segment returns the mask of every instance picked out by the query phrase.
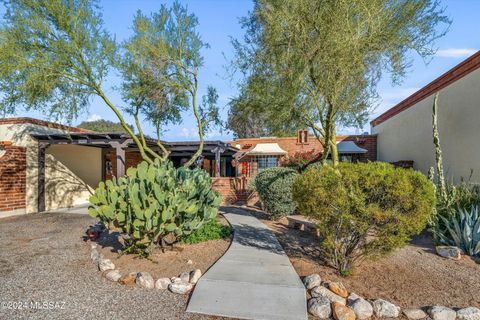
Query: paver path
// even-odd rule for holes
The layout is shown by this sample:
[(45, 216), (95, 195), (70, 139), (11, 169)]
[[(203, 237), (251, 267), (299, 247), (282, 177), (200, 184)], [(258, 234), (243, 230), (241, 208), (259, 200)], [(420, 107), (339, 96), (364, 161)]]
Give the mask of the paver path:
[(293, 319), (298, 320), (307, 319), (306, 300), (305, 288), (273, 232), (265, 225), (242, 209), (229, 207), (222, 212), (234, 229), (234, 237), (229, 249), (201, 278), (194, 290), (187, 308), (188, 312), (247, 319)]

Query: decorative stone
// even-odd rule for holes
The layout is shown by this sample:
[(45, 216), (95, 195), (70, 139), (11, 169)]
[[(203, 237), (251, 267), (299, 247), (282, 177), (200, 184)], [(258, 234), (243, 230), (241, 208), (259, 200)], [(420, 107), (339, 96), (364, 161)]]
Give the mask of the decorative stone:
[(452, 246), (437, 246), (436, 249), (437, 254), (445, 258), (455, 260), (460, 260), (461, 258), (461, 252), (462, 252), (458, 247)]
[(371, 304), (366, 300), (360, 297), (359, 298), (353, 300), (349, 295), (348, 302), (348, 307), (350, 307), (354, 312), (357, 318), (362, 320), (365, 319), (372, 317), (373, 313), (373, 308)]
[(170, 279), (172, 283), (178, 283), (183, 281), (178, 277), (173, 277)]
[(189, 282), (190, 278), (190, 273), (188, 272), (183, 272), (179, 275), (179, 279), (180, 278), (182, 282)]
[(406, 309), (402, 311), (405, 316), (410, 320), (419, 320), (424, 319), (428, 316), (427, 315), (422, 309)]
[(123, 276), (119, 279), (119, 283), (123, 284), (124, 285), (131, 285), (135, 284), (136, 279), (137, 275), (136, 271), (131, 273), (127, 274)]
[(140, 286), (141, 287), (148, 289), (152, 289), (155, 287), (155, 283), (153, 278), (150, 273), (146, 272), (139, 272), (137, 275), (136, 280), (136, 284)]
[(343, 284), (339, 282), (329, 282), (328, 284), (328, 288), (334, 293), (341, 297), (346, 298), (348, 297), (348, 292)]
[(171, 283), (168, 287), (168, 288), (172, 293), (181, 294), (185, 294), (189, 292), (193, 287), (194, 286), (190, 283), (186, 282), (178, 282), (174, 283)]
[(455, 320), (457, 315), (455, 311), (449, 308), (442, 306), (434, 306), (428, 310), (429, 317), (433, 320)]
[(159, 278), (155, 283), (155, 288), (163, 290), (168, 289), (168, 286), (172, 283), (170, 279), (168, 278)]
[(374, 312), (377, 317), (392, 318), (397, 318), (400, 314), (400, 307), (397, 306), (385, 300), (381, 299), (378, 299), (373, 302), (373, 308)]
[(104, 271), (111, 270), (115, 269), (115, 265), (113, 263), (110, 259), (100, 259), (98, 265), (99, 270), (103, 272)]
[(188, 260), (187, 263), (188, 265), (192, 265), (193, 263), (193, 261), (192, 260)]
[(115, 282), (117, 282), (121, 277), (121, 275), (119, 271), (117, 270), (111, 270), (107, 272), (105, 276), (108, 280)]
[(99, 261), (103, 258), (101, 254), (95, 249), (92, 249), (90, 255), (91, 259), (94, 263), (98, 265)]
[(347, 305), (352, 303), (356, 300), (361, 298), (363, 299), (362, 297), (354, 293), (350, 293), (350, 294), (347, 299)]
[(317, 286), (311, 290), (311, 293), (312, 297), (323, 297), (327, 298), (330, 302), (337, 302), (341, 304), (346, 305), (346, 299), (339, 296), (334, 293), (326, 288), (322, 286)]
[(190, 278), (189, 282), (192, 284), (196, 284), (202, 275), (202, 273), (200, 269), (196, 269), (190, 273)]
[(303, 280), (303, 282), (307, 290), (313, 289), (315, 287), (319, 286), (321, 283), (321, 277), (317, 274), (312, 274), (308, 276), (306, 276)]
[(314, 316), (319, 318), (322, 319), (328, 319), (331, 317), (332, 309), (331, 311), (330, 301), (325, 297), (318, 297), (316, 298), (312, 298), (308, 300), (307, 306), (308, 312)]
[(353, 310), (338, 302), (334, 302), (332, 303), (333, 315), (334, 319), (339, 320), (355, 320), (356, 316)]
[(458, 320), (480, 320), (480, 309), (475, 307), (469, 307), (465, 308), (458, 310), (456, 314)]

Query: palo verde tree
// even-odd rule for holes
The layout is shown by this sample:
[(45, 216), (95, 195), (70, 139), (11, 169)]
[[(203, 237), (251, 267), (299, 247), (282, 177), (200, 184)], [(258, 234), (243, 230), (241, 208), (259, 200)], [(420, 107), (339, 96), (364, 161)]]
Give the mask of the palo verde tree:
[(147, 16), (138, 11), (134, 20), (133, 36), (124, 43), (125, 54), (122, 66), (122, 72), (126, 80), (122, 88), (124, 97), (130, 104), (126, 111), (133, 115), (142, 141), (145, 145), (144, 135), (140, 127), (139, 114), (142, 114), (154, 124), (157, 132), (157, 143), (166, 155), (165, 149), (160, 140), (160, 134), (163, 126), (167, 123), (173, 123), (181, 121), (181, 111), (192, 110), (197, 122), (200, 145), (194, 156), (184, 165), (191, 166), (202, 152), (204, 141), (204, 134), (212, 124), (220, 124), (217, 104), (218, 95), (213, 87), (208, 87), (207, 94), (203, 96), (201, 103), (198, 102), (198, 76), (199, 70), (203, 65), (202, 49), (208, 48), (208, 44), (203, 42), (196, 30), (199, 21), (176, 1), (170, 9), (162, 5), (158, 13)]
[[(90, 99), (94, 96), (100, 97), (108, 108), (112, 110), (125, 131), (130, 135), (137, 145), (142, 156), (147, 162), (152, 163), (154, 158), (164, 158), (167, 154), (158, 137), (158, 143), (164, 154), (160, 155), (147, 146), (138, 116), (142, 115), (154, 123), (159, 133), (162, 125), (180, 120), (180, 112), (189, 105), (185, 101), (186, 93), (191, 93), (193, 112), (199, 120), (199, 131), (203, 133), (210, 120), (202, 117), (202, 112), (197, 108), (196, 97), (198, 69), (204, 63), (199, 51), (205, 46), (195, 29), (198, 23), (194, 15), (190, 15), (176, 2), (170, 11), (163, 6), (158, 14), (148, 19), (137, 13), (134, 28), (134, 36), (123, 45), (118, 45), (113, 37), (105, 30), (97, 1), (93, 0), (3, 0), (6, 10), (0, 32), (0, 111), (11, 114), (20, 109), (41, 111), (56, 120), (65, 118), (69, 123), (88, 108)], [(107, 74), (112, 71), (120, 71), (124, 81), (121, 87), (124, 98), (129, 106), (125, 109), (135, 118), (139, 135), (137, 137), (125, 119), (121, 107), (114, 104), (109, 98), (104, 84)], [(215, 109), (214, 102), (204, 105)], [(155, 71), (155, 60), (161, 68)], [(163, 49), (155, 52), (153, 46)], [(201, 153), (202, 144), (196, 155)]]
[(244, 74), (239, 99), (254, 102), (242, 104), (252, 107), (252, 112), (267, 114), (267, 121), (276, 126), (289, 122), (309, 127), (318, 138), (324, 149), (322, 157), (323, 162), (331, 153), (334, 166), (339, 162), (336, 144), (336, 124), (362, 126), (367, 119), (372, 106), (377, 99), (376, 85), (384, 72), (390, 73), (393, 83), (398, 83), (411, 63), (409, 52), (414, 51), (425, 59), (434, 53), (434, 40), (444, 35), (450, 22), (436, 0), (258, 0), (251, 15), (241, 20), (246, 33), (244, 41), (234, 40), (233, 44), (236, 52), (232, 65)]

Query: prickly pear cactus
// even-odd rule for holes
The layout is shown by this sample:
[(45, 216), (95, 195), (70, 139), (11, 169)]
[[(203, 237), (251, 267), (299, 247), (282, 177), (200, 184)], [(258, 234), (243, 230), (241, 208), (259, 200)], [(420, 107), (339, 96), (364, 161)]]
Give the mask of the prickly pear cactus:
[(217, 216), (221, 198), (212, 188), (211, 179), (206, 171), (199, 169), (175, 168), (170, 161), (161, 161), (157, 158), (154, 163), (150, 165), (144, 161), (135, 168), (129, 168), (125, 177), (100, 183), (94, 194), (90, 198), (89, 214), (93, 217), (98, 217), (110, 229), (117, 229), (126, 235), (126, 251), (148, 254), (155, 245), (163, 246), (166, 242), (171, 243), (171, 239), (177, 240), (202, 227)]

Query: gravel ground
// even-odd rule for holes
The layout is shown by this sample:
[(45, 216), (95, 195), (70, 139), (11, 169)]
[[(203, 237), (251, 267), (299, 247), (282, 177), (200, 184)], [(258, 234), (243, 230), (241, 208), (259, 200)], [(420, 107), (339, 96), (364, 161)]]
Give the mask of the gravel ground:
[[(175, 295), (167, 291), (149, 290), (118, 285), (103, 278), (89, 259), (89, 246), (81, 240), (87, 227), (96, 221), (88, 216), (69, 213), (50, 213), (0, 219), (0, 319), (152, 319), (219, 319), (211, 317), (185, 313), (188, 296)], [(40, 304), (50, 303), (50, 309), (42, 309), (30, 304), (31, 302)]]
[(298, 274), (302, 277), (314, 273), (319, 273), (323, 280), (330, 281), (341, 281), (349, 290), (369, 299), (383, 298), (397, 304), (403, 308), (408, 308), (441, 305), (457, 308), (472, 306), (480, 308), (480, 261), (464, 255), (460, 261), (449, 260), (436, 255), (432, 235), (426, 232), (413, 238), (409, 244), (389, 255), (373, 261), (365, 261), (356, 268), (353, 275), (348, 277), (340, 277), (335, 270), (323, 264), (322, 256), (318, 248), (318, 238), (311, 233), (293, 229), (286, 226), (286, 218), (278, 222), (267, 220), (268, 216), (261, 211), (251, 209), (250, 212), (271, 228), (284, 248)]

